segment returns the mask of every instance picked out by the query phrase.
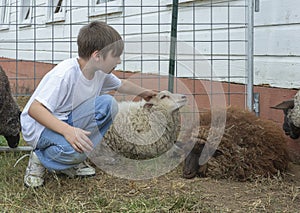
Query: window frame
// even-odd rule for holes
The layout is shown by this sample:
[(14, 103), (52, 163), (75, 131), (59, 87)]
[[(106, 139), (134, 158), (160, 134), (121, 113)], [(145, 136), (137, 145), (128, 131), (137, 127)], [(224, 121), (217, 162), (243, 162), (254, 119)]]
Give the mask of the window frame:
[(90, 0), (90, 13), (89, 15), (90, 17), (95, 16), (108, 15), (106, 14), (122, 13), (123, 11), (123, 0), (110, 0), (106, 2), (101, 2), (97, 4), (97, 0)]
[[(178, 0), (178, 4), (191, 3), (195, 2), (199, 2), (203, 4), (207, 3), (209, 0)], [(162, 5), (170, 6), (173, 5), (173, 0), (161, 0), (160, 3)], [(232, 0), (230, 1), (234, 1), (236, 0)], [(223, 1), (218, 1), (221, 2)]]
[[(67, 1), (65, 0), (57, 0), (55, 8), (53, 3), (56, 3), (52, 0), (48, 0), (48, 3), (46, 9), (46, 23), (50, 23), (61, 22), (66, 20), (66, 6)], [(61, 1), (61, 3), (60, 7), (61, 11), (57, 12), (56, 13), (54, 9), (58, 9), (58, 3), (60, 3)]]
[(11, 0), (0, 0), (1, 1), (0, 16), (0, 30), (4, 30), (9, 29), (10, 21), (10, 16), (11, 4)]
[[(29, 0), (29, 5), (24, 6), (24, 1), (26, 0), (21, 0), (21, 8), (19, 14), (20, 23), (19, 27), (22, 27), (31, 26), (32, 22), (33, 14), (33, 0)], [(25, 9), (27, 14), (28, 13), (26, 16), (27, 17), (26, 19), (23, 17), (24, 13)], [(28, 11), (29, 9), (29, 13)]]
[[(173, 1), (171, 0), (161, 0), (160, 4), (163, 5), (169, 6), (173, 4)], [(196, 1), (194, 0), (178, 0), (178, 4), (192, 2)]]

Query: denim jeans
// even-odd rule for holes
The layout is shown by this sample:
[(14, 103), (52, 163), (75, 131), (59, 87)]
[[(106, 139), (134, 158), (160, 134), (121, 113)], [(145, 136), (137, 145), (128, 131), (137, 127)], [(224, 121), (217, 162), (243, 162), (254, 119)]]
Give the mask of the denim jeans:
[[(88, 100), (77, 107), (71, 112), (66, 122), (72, 126), (91, 132), (89, 136), (95, 147), (100, 143), (104, 135), (110, 126), (118, 110), (116, 101), (111, 95), (102, 95)], [(51, 130), (46, 128), (42, 133), (40, 137), (35, 150), (34, 150), (40, 161), (44, 167), (51, 171), (64, 170), (73, 167), (86, 160), (88, 154), (77, 152), (63, 136)]]

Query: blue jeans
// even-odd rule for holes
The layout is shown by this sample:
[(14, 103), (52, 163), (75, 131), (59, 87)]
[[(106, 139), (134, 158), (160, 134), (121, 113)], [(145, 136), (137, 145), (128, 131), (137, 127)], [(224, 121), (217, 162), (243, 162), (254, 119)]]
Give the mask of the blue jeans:
[[(95, 147), (100, 143), (104, 135), (110, 126), (118, 110), (117, 104), (114, 98), (109, 95), (102, 95), (92, 99), (90, 99), (80, 105), (71, 112), (66, 122), (72, 126), (91, 132), (89, 136)], [(78, 153), (63, 136), (51, 130), (46, 128), (42, 133), (40, 137), (35, 150), (34, 150), (37, 156), (44, 167), (51, 171), (64, 170), (75, 166), (87, 159), (86, 153)]]

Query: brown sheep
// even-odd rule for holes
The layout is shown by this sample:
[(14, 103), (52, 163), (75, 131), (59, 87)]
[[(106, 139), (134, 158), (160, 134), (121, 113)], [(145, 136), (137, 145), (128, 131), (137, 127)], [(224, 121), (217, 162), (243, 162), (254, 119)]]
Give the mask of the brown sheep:
[[(258, 177), (268, 177), (287, 170), (289, 159), (287, 152), (285, 138), (280, 128), (274, 122), (257, 117), (251, 112), (230, 107), (227, 111), (225, 131), (216, 152), (213, 144), (207, 140), (210, 129), (210, 121), (211, 117), (210, 112), (206, 113), (201, 116), (201, 126), (194, 129), (191, 139), (195, 146), (185, 159), (183, 169), (183, 178), (192, 178), (196, 176), (208, 176), (216, 178), (227, 178), (240, 181), (252, 180)], [(218, 156), (211, 158), (205, 165), (199, 165), (199, 157), (203, 154)]]

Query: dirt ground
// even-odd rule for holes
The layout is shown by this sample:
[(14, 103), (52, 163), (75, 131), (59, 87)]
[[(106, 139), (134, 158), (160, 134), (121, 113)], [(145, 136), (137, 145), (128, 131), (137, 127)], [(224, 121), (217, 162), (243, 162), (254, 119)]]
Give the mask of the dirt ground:
[[(123, 179), (108, 175), (100, 170), (97, 170), (97, 175), (84, 184), (85, 190), (80, 188), (83, 182), (71, 182), (66, 179), (60, 179), (60, 184), (59, 191), (68, 191), (72, 190), (86, 194), (95, 194), (106, 201), (103, 204), (101, 212), (273, 212), (300, 212), (300, 165), (291, 164), (289, 173), (273, 178), (259, 178), (255, 181), (251, 182), (239, 182), (226, 179), (220, 180), (213, 179), (209, 177), (205, 178), (183, 179), (181, 176), (181, 166), (165, 175), (147, 180), (137, 181)], [(57, 183), (50, 174), (46, 188), (53, 188)]]
[(0, 176), (0, 212), (7, 212), (118, 212), (128, 212), (132, 213), (151, 212), (202, 212), (206, 213), (225, 212), (267, 212), (271, 213), (278, 212), (283, 212), (294, 213), (300, 212), (300, 165), (291, 165), (291, 170), (284, 175), (271, 178), (260, 178), (251, 182), (241, 182), (225, 179), (202, 178), (186, 179), (182, 179), (182, 166), (180, 165), (168, 173), (164, 175), (146, 180), (130, 180), (109, 175), (98, 168), (96, 170), (96, 175), (92, 177), (82, 179), (78, 178), (74, 179), (70, 179), (65, 176), (59, 176), (48, 172), (45, 177), (45, 185), (37, 189), (32, 189), (24, 187), (23, 178), (28, 160), (23, 159), (15, 167), (16, 160), (20, 158), (24, 153), (1, 153), (0, 158), (1, 173)]
[[(250, 182), (240, 182), (227, 179), (214, 179), (210, 177), (203, 178), (185, 179), (182, 178), (182, 165), (180, 165), (167, 174), (147, 180), (135, 181), (117, 177), (107, 174), (98, 168), (96, 176), (86, 179), (69, 179), (65, 177), (59, 177), (48, 173), (45, 178), (46, 185), (41, 189), (32, 191), (23, 187), (23, 177), (27, 163), (25, 159), (14, 168), (13, 165), (18, 157), (1, 155), (2, 162), (1, 166), (6, 168), (1, 176), (1, 185), (0, 191), (4, 198), (0, 202), (0, 207), (3, 211), (18, 212), (22, 211), (31, 212), (66, 212), (70, 211), (77, 212), (244, 212), (287, 212), (292, 213), (300, 212), (300, 165), (290, 163), (288, 172), (271, 178), (258, 178)], [(18, 101), (22, 109), (29, 98), (19, 98)], [(14, 173), (14, 176), (8, 175)]]
[[(150, 181), (133, 182), (127, 181), (115, 182), (108, 181), (114, 185), (108, 188), (118, 188), (123, 189), (124, 196), (132, 196), (147, 195), (151, 196), (153, 190), (159, 190), (162, 192), (159, 196), (163, 198), (172, 194), (176, 197), (182, 196), (181, 199), (187, 199), (185, 202), (189, 203), (191, 210), (201, 211), (206, 209), (213, 210), (240, 212), (300, 212), (300, 165), (290, 164), (290, 172), (283, 176), (285, 178), (259, 179), (253, 182), (239, 182), (228, 180), (217, 180), (210, 178), (196, 178), (189, 180), (181, 178), (181, 171), (180, 167), (172, 172), (166, 175)], [(193, 206), (190, 202), (195, 202)]]

